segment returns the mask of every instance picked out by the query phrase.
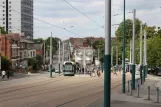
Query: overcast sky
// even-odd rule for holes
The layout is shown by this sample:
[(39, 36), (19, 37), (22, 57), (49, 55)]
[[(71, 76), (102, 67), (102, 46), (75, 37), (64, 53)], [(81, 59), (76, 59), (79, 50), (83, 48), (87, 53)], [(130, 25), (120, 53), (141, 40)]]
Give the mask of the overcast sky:
[[(85, 37), (89, 36), (100, 37), (104, 37), (104, 30), (99, 26), (104, 26), (104, 19), (105, 9), (104, 11), (105, 4), (105, 0), (65, 0), (71, 4), (90, 18), (96, 22), (97, 23), (95, 23), (87, 18), (70, 6), (63, 0), (34, 0), (34, 17), (41, 20), (68, 30), (76, 34), (72, 34), (62, 29), (60, 29), (51, 25), (41, 22), (35, 19), (34, 22), (34, 38), (46, 38), (50, 36), (52, 31), (54, 37), (58, 37), (62, 39), (66, 39), (70, 37)], [(136, 9), (136, 17), (140, 19), (144, 23), (146, 23), (151, 26), (155, 25), (157, 26), (161, 26), (161, 0), (126, 0), (126, 18), (128, 18), (132, 19), (133, 14), (127, 13), (133, 11), (133, 9)], [(123, 0), (112, 0), (112, 15), (117, 14), (121, 14), (117, 16), (112, 16), (112, 24), (119, 24), (122, 20), (123, 22)], [(115, 36), (115, 30), (119, 26), (113, 26), (112, 29), (112, 36)]]

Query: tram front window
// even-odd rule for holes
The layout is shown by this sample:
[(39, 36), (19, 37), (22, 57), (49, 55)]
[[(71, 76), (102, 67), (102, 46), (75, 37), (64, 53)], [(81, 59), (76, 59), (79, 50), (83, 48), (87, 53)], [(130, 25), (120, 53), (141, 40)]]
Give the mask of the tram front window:
[(72, 65), (65, 65), (65, 70), (72, 70)]

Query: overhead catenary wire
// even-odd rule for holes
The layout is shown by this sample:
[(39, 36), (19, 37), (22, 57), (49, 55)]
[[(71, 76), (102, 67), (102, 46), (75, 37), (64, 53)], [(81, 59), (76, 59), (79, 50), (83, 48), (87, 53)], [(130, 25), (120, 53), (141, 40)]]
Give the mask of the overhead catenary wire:
[[(65, 28), (55, 25), (50, 23), (37, 18), (36, 18), (29, 14), (18, 12), (20, 11), (15, 10), (10, 8), (10, 10), (12, 10), (20, 14), (23, 14), (28, 16), (32, 16), (33, 18), (34, 19), (47, 24), (52, 26), (66, 31), (74, 35), (78, 35), (76, 36), (81, 37), (80, 35), (68, 30)], [(0, 6), (2, 6), (1, 4)]]
[(104, 26), (102, 26), (95, 21), (93, 20), (85, 14), (79, 10), (75, 7), (65, 0), (62, 0), (65, 2), (73, 8), (83, 15), (94, 23), (102, 28), (104, 28)]

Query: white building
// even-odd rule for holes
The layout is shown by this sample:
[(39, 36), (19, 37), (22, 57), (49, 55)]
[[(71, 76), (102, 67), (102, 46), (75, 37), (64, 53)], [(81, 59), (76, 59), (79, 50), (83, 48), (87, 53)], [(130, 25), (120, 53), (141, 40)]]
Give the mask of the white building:
[[(33, 38), (33, 0), (8, 0), (8, 32), (11, 33), (22, 33), (22, 32), (28, 37)], [(6, 0), (0, 0), (0, 26), (4, 27), (6, 30)]]

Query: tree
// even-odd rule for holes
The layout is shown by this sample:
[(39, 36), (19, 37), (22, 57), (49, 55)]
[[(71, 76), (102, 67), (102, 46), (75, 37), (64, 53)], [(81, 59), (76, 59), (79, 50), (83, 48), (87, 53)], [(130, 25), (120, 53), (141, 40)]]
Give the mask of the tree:
[(2, 70), (9, 70), (11, 68), (12, 64), (11, 60), (7, 57), (1, 56), (1, 64)]
[(7, 33), (3, 27), (0, 27), (1, 31), (1, 34), (7, 34)]
[(150, 38), (155, 36), (156, 34), (156, 30), (155, 32), (156, 27), (154, 26), (148, 26), (150, 27), (146, 27), (147, 34), (147, 38)]
[(89, 47), (91, 47), (91, 42), (88, 38), (86, 41), (86, 42)]
[[(52, 51), (53, 49), (53, 54), (56, 53), (57, 49), (58, 51), (58, 40), (57, 42), (58, 38), (52, 38), (52, 47), (53, 45), (52, 49), (53, 47)], [(50, 37), (48, 37), (45, 41), (46, 46), (45, 44), (46, 47), (44, 47), (48, 50), (50, 50)]]
[[(128, 19), (125, 21), (126, 25), (126, 41), (130, 41), (128, 40), (132, 38), (133, 28), (133, 21), (130, 19)], [(116, 33), (115, 33), (119, 41), (121, 41), (123, 37), (123, 28), (124, 30), (123, 25), (125, 23), (121, 22), (119, 25), (118, 29), (117, 29)], [(139, 37), (140, 31), (140, 25), (141, 21), (138, 19), (136, 19), (136, 27), (135, 31), (137, 32), (135, 32), (137, 39)], [(143, 30), (146, 26), (146, 24), (143, 24)]]

